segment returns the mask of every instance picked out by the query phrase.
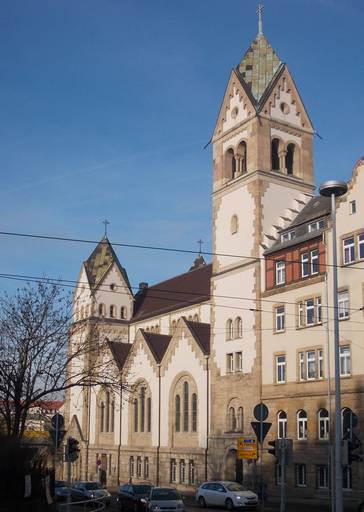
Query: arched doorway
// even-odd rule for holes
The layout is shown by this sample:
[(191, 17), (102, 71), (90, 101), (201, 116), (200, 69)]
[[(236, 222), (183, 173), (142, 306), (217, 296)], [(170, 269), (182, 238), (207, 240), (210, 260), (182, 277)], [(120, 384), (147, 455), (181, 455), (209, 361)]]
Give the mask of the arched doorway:
[(235, 481), (241, 483), (243, 482), (243, 461), (237, 458), (237, 450), (233, 448), (227, 452), (225, 460), (225, 479), (231, 481)]

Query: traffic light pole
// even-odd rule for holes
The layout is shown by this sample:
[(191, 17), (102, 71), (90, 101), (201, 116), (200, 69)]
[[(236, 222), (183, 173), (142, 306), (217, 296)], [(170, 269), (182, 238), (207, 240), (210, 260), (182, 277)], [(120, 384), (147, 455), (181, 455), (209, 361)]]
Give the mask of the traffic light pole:
[(281, 481), (280, 504), (280, 512), (285, 512), (286, 508), (285, 506), (286, 496), (286, 481), (285, 483), (286, 477), (286, 445), (284, 437), (283, 439), (278, 440), (280, 441), (279, 452), (280, 456), (279, 458), (279, 462), (281, 465)]
[(71, 508), (70, 504), (71, 502), (71, 461), (68, 456), (67, 459), (67, 484), (68, 488), (67, 499), (67, 506), (66, 508), (67, 512), (70, 512)]

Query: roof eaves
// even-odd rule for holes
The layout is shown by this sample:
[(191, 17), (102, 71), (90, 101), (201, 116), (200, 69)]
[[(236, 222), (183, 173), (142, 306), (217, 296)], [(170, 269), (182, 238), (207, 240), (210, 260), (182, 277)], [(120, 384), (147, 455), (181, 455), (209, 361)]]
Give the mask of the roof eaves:
[(275, 253), (285, 249), (290, 248), (305, 242), (318, 238), (322, 237), (323, 233), (324, 233), (325, 229), (321, 229), (323, 230), (318, 230), (311, 233), (307, 233), (298, 237), (283, 243), (278, 242), (272, 247), (268, 249), (264, 252), (264, 255), (267, 255)]

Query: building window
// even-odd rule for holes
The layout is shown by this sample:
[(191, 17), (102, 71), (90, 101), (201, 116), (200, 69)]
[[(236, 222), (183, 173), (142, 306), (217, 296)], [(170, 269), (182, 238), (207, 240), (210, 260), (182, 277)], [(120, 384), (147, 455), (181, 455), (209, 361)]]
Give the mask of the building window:
[(140, 390), (140, 421), (140, 431), (143, 432), (144, 432), (145, 428), (145, 389), (143, 386)]
[(348, 319), (349, 317), (349, 292), (347, 291), (343, 291), (338, 294), (338, 309), (339, 319), (341, 320)]
[(171, 483), (176, 483), (177, 477), (177, 468), (176, 459), (171, 459), (170, 466), (170, 479)]
[(100, 409), (100, 432), (104, 432), (105, 413), (105, 406), (104, 402), (101, 402)]
[(307, 415), (306, 411), (302, 410), (299, 410), (297, 414), (297, 439), (300, 440), (307, 440)]
[(325, 223), (324, 219), (320, 219), (320, 220), (309, 223), (308, 228), (308, 232), (311, 233), (320, 230), (324, 229), (325, 225)]
[(129, 474), (130, 478), (133, 478), (135, 473), (134, 466), (134, 458), (132, 455), (129, 459)]
[(286, 276), (286, 268), (285, 261), (276, 261), (275, 267), (276, 273), (275, 271), (276, 285), (280, 285), (285, 284)]
[(342, 470), (343, 474), (343, 489), (346, 490), (351, 490), (352, 488), (352, 470), (351, 466), (343, 466)]
[(320, 349), (318, 351), (318, 378), (322, 379), (324, 376), (323, 356), (323, 351), (324, 350)]
[(144, 460), (144, 479), (148, 479), (149, 477), (149, 461), (148, 457), (145, 457)]
[(198, 314), (195, 314), (193, 317), (193, 321), (195, 322), (199, 322), (199, 318)]
[(298, 303), (298, 327), (306, 327), (316, 325), (322, 323), (322, 303), (320, 297), (316, 297), (314, 298), (310, 298), (304, 301)]
[(286, 233), (281, 234), (281, 238), (280, 238), (282, 243), (287, 242), (287, 241), (295, 239), (296, 234), (295, 231), (291, 231)]
[(198, 394), (194, 393), (192, 395), (192, 432), (197, 432), (197, 395)]
[(325, 409), (320, 409), (318, 413), (318, 431), (319, 439), (322, 440), (328, 440), (329, 438), (329, 414), (327, 410)]
[(280, 161), (279, 154), (280, 140), (276, 138), (273, 138), (271, 142), (271, 158), (272, 170), (279, 170), (280, 168)]
[(226, 340), (230, 340), (233, 339), (234, 335), (233, 322), (231, 319), (228, 319), (226, 323)]
[(175, 430), (176, 432), (180, 432), (180, 421), (181, 417), (180, 402), (180, 396), (178, 395), (176, 395), (175, 400)]
[(140, 456), (137, 457), (136, 472), (136, 476), (137, 478), (141, 478), (142, 474), (142, 461)]
[(343, 439), (350, 440), (352, 440), (353, 434), (353, 420), (355, 415), (353, 414), (352, 410), (348, 408), (344, 408), (341, 412), (342, 420), (342, 435)]
[(323, 360), (323, 349), (317, 349), (298, 353), (299, 375), (299, 380), (303, 381), (306, 380), (313, 380), (318, 378), (322, 379), (324, 375)]
[(359, 259), (364, 259), (364, 234), (360, 234), (358, 238), (358, 245), (359, 255)]
[(242, 352), (237, 352), (235, 355), (235, 371), (238, 372), (242, 372), (243, 368)]
[(319, 273), (319, 253), (317, 248), (312, 250), (301, 254), (301, 277), (305, 278), (306, 277)]
[(285, 383), (286, 381), (286, 356), (284, 355), (280, 355), (276, 356), (276, 382), (279, 383)]
[(295, 467), (295, 474), (296, 486), (299, 487), (306, 487), (307, 483), (306, 474), (306, 465), (304, 464), (296, 464)]
[(186, 460), (182, 459), (180, 461), (180, 483), (185, 484), (186, 482), (186, 466), (185, 461)]
[(312, 351), (307, 351), (306, 354), (306, 358), (307, 376), (307, 380), (311, 380), (316, 378), (316, 351), (314, 350)]
[(189, 463), (189, 476), (188, 481), (189, 479), (189, 485), (194, 485), (195, 483), (195, 465), (193, 460), (190, 460)]
[(309, 253), (302, 253), (301, 256), (301, 275), (302, 277), (306, 277), (309, 276), (309, 272), (310, 268), (309, 263)]
[(329, 469), (328, 465), (317, 465), (316, 468), (316, 484), (318, 489), (328, 489), (329, 487)]
[(275, 328), (276, 332), (283, 332), (285, 329), (285, 307), (283, 306), (279, 306), (275, 308)]
[(238, 316), (235, 320), (234, 333), (234, 337), (237, 338), (241, 338), (242, 336), (242, 319), (239, 317)]
[(240, 407), (238, 409), (237, 423), (237, 427), (238, 431), (243, 432), (244, 428), (243, 423), (243, 409), (244, 408)]
[(134, 409), (134, 432), (138, 432), (138, 400), (136, 399), (135, 398), (133, 403)]
[(300, 381), (305, 380), (305, 356), (304, 352), (300, 352), (299, 355), (299, 379), (302, 380)]
[(344, 262), (346, 264), (350, 263), (354, 261), (355, 261), (355, 242), (354, 237), (349, 237), (343, 241)]
[(278, 427), (277, 431), (278, 435), (278, 438), (286, 438), (287, 436), (287, 416), (286, 412), (282, 411), (279, 411), (277, 417), (278, 423)]
[(120, 317), (121, 319), (125, 319), (126, 317), (126, 309), (123, 305), (120, 309)]
[(356, 201), (354, 200), (349, 202), (349, 211), (350, 215), (351, 215), (355, 214), (357, 210), (356, 207)]
[(230, 226), (231, 230), (231, 234), (234, 234), (238, 232), (238, 219), (237, 215), (233, 215), (231, 218), (231, 222)]
[(317, 274), (319, 271), (319, 257), (318, 250), (316, 249), (312, 251), (311, 252), (311, 275)]
[(183, 429), (186, 433), (187, 432), (189, 428), (189, 386), (187, 381), (185, 381), (183, 385), (184, 410), (183, 413), (184, 414), (183, 419)]
[(114, 305), (111, 305), (109, 310), (110, 312), (110, 317), (113, 318), (115, 317), (115, 311), (116, 309)]
[(102, 304), (99, 304), (98, 308), (99, 316), (105, 316), (105, 305), (101, 303)]
[(230, 432), (234, 432), (236, 429), (236, 419), (234, 406), (229, 408), (228, 419), (228, 431)]
[(340, 346), (340, 376), (349, 376), (351, 373), (351, 363), (350, 346)]
[(233, 355), (234, 354), (230, 353), (226, 355), (226, 369), (227, 373), (232, 373), (234, 369)]
[(285, 164), (286, 170), (288, 175), (293, 175), (295, 170), (295, 162), (297, 158), (295, 154), (296, 152), (296, 146), (292, 143), (291, 143), (287, 145), (287, 151), (285, 157)]

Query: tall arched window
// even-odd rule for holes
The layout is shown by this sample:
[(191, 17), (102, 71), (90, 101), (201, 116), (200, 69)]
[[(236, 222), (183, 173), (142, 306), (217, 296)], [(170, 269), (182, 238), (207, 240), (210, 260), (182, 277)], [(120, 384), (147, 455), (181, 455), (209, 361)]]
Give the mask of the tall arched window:
[(197, 395), (198, 394), (194, 393), (192, 395), (192, 432), (196, 432), (197, 430)]
[(198, 314), (195, 314), (193, 318), (194, 323), (195, 322), (199, 322), (199, 318)]
[(147, 431), (150, 432), (151, 432), (151, 422), (152, 412), (151, 401), (151, 397), (148, 397), (147, 402)]
[(341, 412), (342, 416), (342, 435), (343, 439), (352, 440), (353, 434), (353, 430), (355, 418), (355, 416), (352, 410), (348, 408), (344, 408)]
[(144, 459), (144, 479), (148, 479), (149, 477), (149, 459), (150, 458), (146, 457)]
[(236, 174), (236, 160), (234, 154), (234, 152), (232, 148), (231, 148), (226, 151), (225, 156), (225, 174), (228, 180), (230, 180), (234, 178)]
[(231, 218), (230, 224), (230, 228), (231, 234), (234, 234), (238, 232), (238, 218), (236, 214), (234, 214)]
[(125, 319), (126, 317), (126, 309), (123, 305), (120, 309), (120, 317), (121, 319)]
[(111, 403), (110, 416), (111, 423), (110, 426), (110, 432), (114, 432), (114, 427), (115, 409), (115, 403), (113, 399)]
[(287, 151), (285, 159), (286, 165), (287, 174), (292, 175), (294, 174), (295, 151), (295, 146), (293, 143), (289, 143), (287, 147)]
[(114, 305), (110, 305), (109, 312), (110, 310), (110, 317), (113, 318), (116, 316), (116, 307)]
[(233, 339), (234, 334), (233, 321), (230, 319), (228, 319), (226, 323), (226, 340), (230, 340)]
[(241, 338), (242, 336), (242, 321), (241, 317), (237, 317), (235, 320), (234, 332), (235, 338)]
[(135, 398), (133, 402), (134, 410), (134, 432), (138, 432), (138, 400), (136, 399)]
[(228, 431), (233, 432), (236, 430), (236, 418), (234, 406), (229, 408), (228, 417)]
[(143, 386), (140, 390), (140, 431), (143, 432), (144, 432), (145, 428), (145, 389)]
[(134, 458), (132, 455), (129, 459), (129, 475), (130, 479), (134, 477)]
[(297, 439), (302, 440), (306, 440), (307, 438), (307, 415), (306, 411), (302, 410), (299, 410), (297, 414)]
[(244, 429), (243, 424), (243, 408), (241, 407), (238, 408), (237, 426), (238, 431), (243, 432)]
[(173, 320), (172, 323), (171, 327), (171, 331), (172, 335), (175, 333), (177, 324), (176, 320)]
[(98, 310), (99, 316), (105, 316), (105, 305), (101, 303), (100, 303), (98, 307)]
[(241, 141), (243, 142), (240, 142), (237, 149), (236, 160), (236, 166), (237, 174), (247, 173), (247, 146), (245, 141)]
[(100, 407), (100, 432), (104, 432), (104, 428), (105, 412), (105, 406), (104, 402), (101, 402)]
[(108, 392), (106, 392), (105, 415), (105, 423), (104, 430), (105, 432), (109, 432), (110, 416), (110, 393)]
[(278, 438), (286, 438), (287, 436), (287, 416), (286, 412), (282, 411), (279, 411), (277, 415), (278, 425), (277, 434), (278, 432)]
[(184, 404), (183, 419), (183, 429), (186, 433), (188, 431), (189, 423), (189, 386), (187, 381), (185, 381), (183, 385), (183, 400)]
[(327, 410), (325, 409), (320, 409), (318, 413), (318, 435), (320, 440), (328, 440), (329, 438), (329, 414)]
[(279, 151), (280, 142), (278, 138), (274, 138), (271, 143), (271, 160), (272, 170), (280, 170), (280, 166)]
[(176, 395), (175, 400), (175, 430), (176, 432), (180, 432), (180, 418), (181, 420), (180, 396), (178, 395)]

